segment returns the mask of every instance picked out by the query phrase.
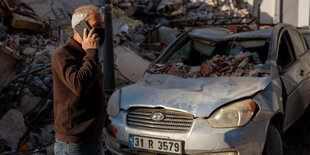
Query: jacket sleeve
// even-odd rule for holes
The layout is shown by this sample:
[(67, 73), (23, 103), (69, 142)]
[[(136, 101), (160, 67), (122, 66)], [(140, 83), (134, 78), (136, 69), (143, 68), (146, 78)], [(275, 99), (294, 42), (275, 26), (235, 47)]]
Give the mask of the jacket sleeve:
[(53, 56), (53, 59), (52, 64), (59, 77), (62, 81), (76, 96), (80, 96), (84, 94), (88, 88), (88, 87), (92, 81), (96, 76), (97, 72), (98, 58), (98, 51), (96, 50), (87, 50), (86, 52), (86, 56), (84, 56), (83, 61), (75, 59), (72, 55), (68, 54), (65, 52), (58, 53)]

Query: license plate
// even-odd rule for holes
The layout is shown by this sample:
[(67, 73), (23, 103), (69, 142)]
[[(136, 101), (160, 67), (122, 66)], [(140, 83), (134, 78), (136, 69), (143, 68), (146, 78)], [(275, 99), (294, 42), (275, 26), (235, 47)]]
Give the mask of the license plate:
[(180, 141), (175, 140), (171, 140), (156, 138), (146, 137), (142, 136), (130, 135), (129, 138), (129, 147), (134, 148), (149, 150), (154, 151), (164, 152), (168, 153), (172, 153), (181, 154), (182, 152), (182, 142)]

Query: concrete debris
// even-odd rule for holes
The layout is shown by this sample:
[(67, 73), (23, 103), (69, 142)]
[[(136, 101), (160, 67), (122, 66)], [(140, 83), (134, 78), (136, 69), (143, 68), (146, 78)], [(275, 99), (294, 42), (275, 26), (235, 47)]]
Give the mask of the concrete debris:
[[(127, 48), (123, 46), (116, 46), (114, 50), (116, 58), (115, 60), (116, 70), (120, 72), (118, 73), (124, 76), (128, 79), (133, 82), (137, 82), (143, 76), (144, 72), (148, 67), (150, 64), (150, 62), (142, 58), (134, 52)], [(118, 76), (119, 75), (115, 76), (118, 77)]]
[(161, 26), (158, 30), (159, 36), (159, 41), (162, 43), (164, 43), (168, 45), (169, 44), (176, 39), (180, 32), (178, 30), (170, 28), (165, 26)]
[(171, 62), (164, 64), (155, 64), (150, 67), (150, 71), (154, 73), (165, 74), (169, 74), (186, 78), (212, 77), (224, 76), (228, 77), (229, 76), (241, 77), (240, 76), (263, 77), (270, 75), (269, 69), (270, 65), (268, 61), (264, 62), (266, 64), (258, 63), (255, 60), (253, 56), (258, 54), (256, 53), (244, 52), (246, 53), (241, 53), (234, 57), (232, 56), (228, 56), (222, 55), (224, 56), (217, 55), (201, 64), (199, 67), (195, 66), (190, 66), (183, 64), (181, 60), (175, 60)]
[(4, 43), (0, 42), (1, 49), (0, 50), (0, 87), (0, 91), (14, 78), (18, 69), (16, 68), (18, 61), (19, 61), (23, 58), (21, 56), (16, 53)]
[(22, 54), (30, 56), (33, 55), (35, 55), (36, 49), (37, 48), (28, 47), (27, 48), (23, 50)]
[(42, 51), (37, 52), (35, 55), (35, 59), (33, 63), (36, 65), (38, 64), (42, 64), (49, 63), (51, 62), (52, 54), (55, 49), (55, 47), (49, 47), (51, 48), (46, 47), (48, 48), (42, 50)]
[(46, 32), (50, 29), (50, 25), (45, 22), (41, 17), (39, 17), (29, 5), (25, 3), (17, 1), (9, 1), (12, 2), (9, 6), (8, 0), (4, 0), (4, 2), (0, 4), (1, 12), (3, 13), (2, 17), (3, 17), (2, 21), (5, 21), (4, 25), (10, 26), (15, 29), (26, 32), (42, 33)]
[[(148, 1), (140, 0), (136, 1), (130, 0), (118, 0), (113, 2), (115, 7), (112, 9), (114, 40), (114, 45), (118, 51), (120, 46), (124, 46), (144, 59), (150, 61), (156, 60), (163, 50), (182, 33), (190, 29), (189, 26), (215, 25), (229, 25), (229, 29), (235, 33), (246, 30), (243, 27), (233, 26), (233, 24), (240, 25), (248, 24), (250, 28), (249, 30), (255, 30), (257, 27), (255, 23), (255, 18), (250, 13), (247, 7), (247, 1), (243, 0), (235, 2), (224, 0), (225, 1), (203, 0), (192, 0), (188, 1), (178, 0), (156, 0)], [(177, 64), (171, 68), (173, 69), (169, 73), (180, 75), (187, 70), (184, 68), (178, 68), (181, 64)], [(188, 77), (195, 76), (200, 77), (201, 73), (205, 76), (214, 75), (203, 69), (198, 73), (196, 72), (186, 76)], [(242, 69), (247, 63), (246, 60), (243, 62), (236, 60)], [(241, 50), (240, 50), (235, 53), (236, 59), (242, 59), (241, 55), (237, 56)], [(203, 66), (210, 70), (210, 64), (206, 63)], [(134, 81), (133, 78), (125, 77)], [(129, 13), (132, 18), (129, 18)], [(238, 72), (242, 72), (239, 69)], [(121, 79), (116, 79), (117, 81)]]
[(41, 97), (35, 96), (33, 95), (29, 89), (30, 88), (25, 88), (24, 92), (25, 94), (21, 99), (20, 108), (23, 109), (24, 112), (27, 113), (31, 111), (39, 101), (40, 101)]
[(128, 33), (129, 29), (130, 29), (129, 25), (125, 24), (121, 19), (117, 18), (112, 20), (113, 24), (113, 31), (114, 35), (119, 34), (123, 32)]
[(34, 95), (37, 96), (41, 96), (45, 95), (48, 90), (48, 89), (47, 85), (46, 87), (42, 80), (37, 77), (34, 77), (29, 85), (29, 88)]
[(18, 148), (18, 144), (21, 137), (23, 136), (27, 129), (24, 123), (24, 121), (23, 114), (20, 112), (14, 109), (11, 109), (6, 113), (0, 121), (0, 139), (3, 139), (8, 142), (8, 144), (11, 148), (11, 152), (16, 152)]
[(25, 16), (20, 14), (12, 13), (12, 19), (11, 19), (9, 24), (14, 28), (16, 29), (30, 31), (42, 33), (43, 32), (47, 32), (45, 31), (49, 28), (47, 24), (39, 20), (32, 17)]
[[(28, 4), (35, 12), (35, 13), (46, 21), (49, 21), (49, 25), (50, 23), (52, 27), (57, 27), (66, 25), (70, 25), (70, 21), (71, 21), (69, 14), (72, 14), (72, 12), (68, 12), (69, 9), (67, 7), (64, 2), (64, 0), (20, 0), (20, 1)], [(79, 4), (78, 0), (75, 0), (69, 7)]]
[[(170, 24), (178, 26), (184, 25), (199, 26), (215, 24), (219, 25), (228, 24), (241, 24), (243, 19), (250, 19), (245, 21), (249, 24), (254, 22), (256, 18), (252, 16), (249, 10), (247, 0), (234, 1), (200, 0), (192, 0), (188, 1), (178, 0), (166, 0), (150, 1), (141, 0), (137, 1), (130, 1), (130, 5), (135, 7), (135, 9), (130, 9), (136, 13), (131, 13), (131, 15), (138, 19), (153, 18), (154, 22), (154, 17), (158, 19), (159, 18), (164, 18), (168, 20)], [(123, 7), (129, 4), (128, 1), (120, 1), (114, 4), (125, 11), (130, 7)], [(141, 9), (138, 8), (141, 7)]]
[[(22, 153), (23, 154), (34, 154), (36, 149), (38, 153), (43, 150), (48, 146), (52, 145), (54, 136), (51, 132), (52, 127), (44, 127), (46, 122), (53, 121), (52, 108), (53, 103), (52, 98), (52, 83), (51, 58), (55, 49), (59, 44), (59, 36), (55, 35), (49, 37), (44, 33), (49, 32), (49, 25), (44, 22), (41, 18), (37, 16), (31, 8), (27, 4), (16, 1), (9, 1), (13, 3), (5, 3), (7, 0), (0, 4), (2, 14), (4, 18), (4, 23), (0, 23), (0, 75), (0, 119), (0, 154), (5, 151)], [(11, 27), (8, 32), (6, 26)]]
[(118, 9), (113, 8), (112, 11), (112, 18), (117, 19), (117, 18), (123, 21), (124, 23), (125, 24), (132, 28), (134, 28), (138, 26), (144, 25), (141, 21), (132, 19), (127, 16), (125, 16), (123, 12)]
[(44, 126), (45, 127), (39, 129), (38, 131), (34, 131), (30, 132), (28, 141), (27, 142), (27, 147), (32, 149), (39, 148), (40, 144), (42, 146), (49, 146), (54, 143), (55, 137), (54, 139), (53, 131), (54, 125), (52, 124), (51, 124)]

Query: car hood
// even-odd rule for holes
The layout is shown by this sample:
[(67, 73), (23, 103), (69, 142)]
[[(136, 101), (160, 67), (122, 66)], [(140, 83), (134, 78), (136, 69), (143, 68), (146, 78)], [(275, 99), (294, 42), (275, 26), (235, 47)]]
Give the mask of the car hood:
[(193, 79), (186, 79), (175, 76), (163, 74), (152, 74), (146, 73), (142, 79), (138, 83), (125, 87), (121, 89), (121, 103), (120, 107), (123, 109), (128, 109), (131, 107), (162, 107), (168, 109), (177, 110), (187, 112), (192, 114), (196, 117), (207, 117), (215, 110), (222, 105), (241, 98), (248, 97), (259, 91), (264, 89), (271, 81), (270, 77), (212, 77)]

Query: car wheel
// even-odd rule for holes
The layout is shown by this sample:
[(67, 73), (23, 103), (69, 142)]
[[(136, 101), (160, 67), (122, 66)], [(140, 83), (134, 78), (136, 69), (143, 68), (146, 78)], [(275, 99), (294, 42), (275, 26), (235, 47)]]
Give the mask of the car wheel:
[(283, 153), (283, 149), (281, 136), (278, 130), (274, 125), (270, 124), (268, 130), (265, 144), (264, 149), (263, 155), (282, 155)]

